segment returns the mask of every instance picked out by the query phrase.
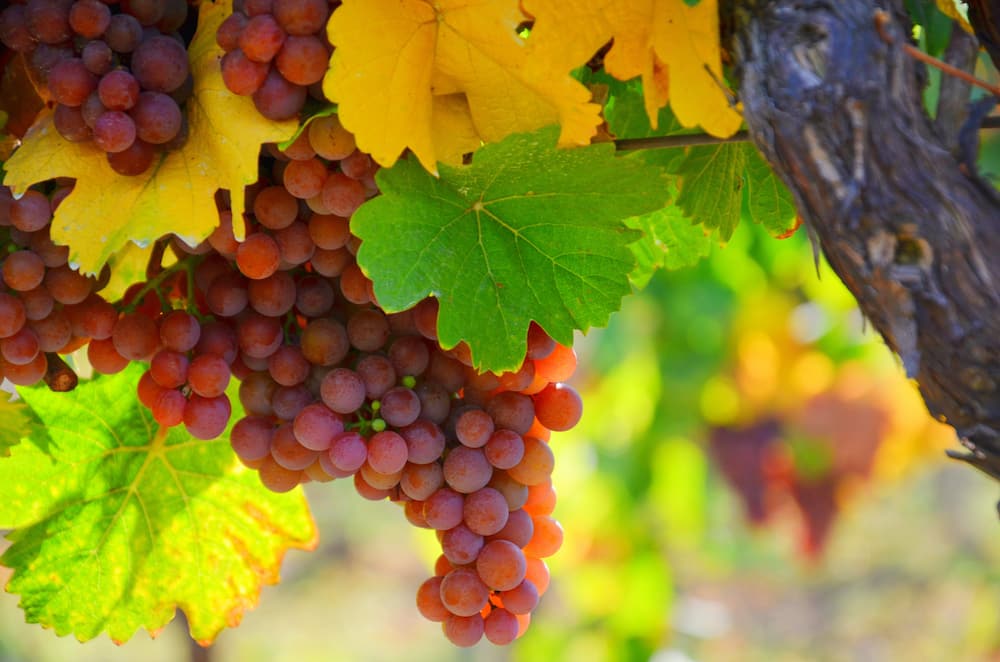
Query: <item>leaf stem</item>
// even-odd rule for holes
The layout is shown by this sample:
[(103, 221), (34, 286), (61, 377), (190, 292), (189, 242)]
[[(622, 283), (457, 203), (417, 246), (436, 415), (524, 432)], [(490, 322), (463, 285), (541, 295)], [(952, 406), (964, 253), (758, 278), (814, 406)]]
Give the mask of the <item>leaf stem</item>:
[(702, 133), (644, 138), (636, 138), (618, 139), (614, 141), (617, 151), (631, 151), (645, 149), (671, 148), (715, 144), (739, 142), (745, 142), (749, 140), (748, 131), (742, 130), (727, 138), (721, 138)]

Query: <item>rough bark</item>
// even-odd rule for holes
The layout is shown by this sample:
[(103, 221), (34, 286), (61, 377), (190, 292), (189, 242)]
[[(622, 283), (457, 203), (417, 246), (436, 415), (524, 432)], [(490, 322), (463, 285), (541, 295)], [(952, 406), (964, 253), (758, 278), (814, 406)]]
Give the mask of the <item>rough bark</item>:
[[(835, 271), (856, 297), (862, 310), (916, 381), (931, 413), (954, 426), (969, 452), (961, 457), (1000, 480), (1000, 199), (992, 185), (980, 179), (941, 129), (926, 115), (921, 94), (927, 76), (923, 66), (899, 48), (912, 32), (900, 0), (746, 0), (724, 8), (723, 24), (735, 29), (732, 46), (750, 137), (794, 193), (801, 215)], [(880, 9), (888, 13), (883, 35), (877, 30), (875, 16)]]

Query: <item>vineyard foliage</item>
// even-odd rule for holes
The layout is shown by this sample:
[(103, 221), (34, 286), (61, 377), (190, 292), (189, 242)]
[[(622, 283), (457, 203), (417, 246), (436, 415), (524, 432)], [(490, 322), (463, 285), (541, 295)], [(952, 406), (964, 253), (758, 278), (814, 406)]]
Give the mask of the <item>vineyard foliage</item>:
[[(733, 143), (616, 152), (613, 140), (703, 133), (728, 138), (741, 127), (739, 108), (725, 82), (716, 0), (627, 2), (346, 0), (335, 8), (326, 30), (334, 51), (321, 87), (332, 105), (310, 102), (299, 121), (264, 119), (248, 97), (231, 94), (223, 83), (216, 32), (233, 10), (232, 0), (202, 0), (189, 54), (194, 94), (185, 106), (190, 135), (183, 148), (161, 154), (152, 169), (136, 178), (116, 175), (103, 152), (87, 142), (69, 142), (55, 130), (52, 111), (41, 110), (3, 167), (4, 182), (17, 196), (49, 180), (75, 179), (74, 188), (54, 211), (50, 237), (68, 248), (70, 265), (95, 276), (110, 265), (112, 300), (143, 279), (152, 244), (171, 233), (193, 248), (219, 227), (218, 192), (223, 191), (235, 220), (244, 217), (244, 187), (257, 182), (260, 151), (291, 143), (303, 123), (334, 113), (381, 168), (374, 178), (381, 193), (359, 206), (350, 229), (362, 241), (356, 259), (384, 312), (405, 311), (430, 295), (438, 299), (437, 338), (443, 350), (467, 346), (475, 369), (501, 374), (523, 365), (532, 321), (557, 342), (570, 345), (575, 332), (606, 325), (627, 294), (646, 285), (656, 270), (695, 266), (718, 245), (728, 242), (741, 221), (755, 222), (773, 237), (787, 237), (799, 226), (790, 194), (750, 145)], [(227, 433), (212, 441), (196, 440), (179, 427), (160, 427), (134, 397), (141, 370), (133, 366), (120, 374), (85, 380), (72, 393), (51, 393), (43, 386), (17, 388), (20, 399), (0, 406), (0, 528), (13, 530), (1, 563), (15, 571), (7, 589), (18, 594), (28, 620), (87, 641), (103, 632), (123, 642), (141, 627), (156, 633), (182, 608), (196, 640), (206, 644), (256, 603), (261, 584), (276, 582), (283, 552), (314, 545), (316, 534), (301, 492), (276, 496), (234, 458)], [(24, 97), (43, 93), (7, 76), (3, 89), (5, 110), (13, 121)], [(666, 581), (665, 573), (650, 559), (649, 576)], [(243, 240), (241, 223), (232, 223), (233, 238)], [(74, 365), (86, 376), (86, 361), (77, 355)], [(236, 403), (231, 421), (243, 415)]]

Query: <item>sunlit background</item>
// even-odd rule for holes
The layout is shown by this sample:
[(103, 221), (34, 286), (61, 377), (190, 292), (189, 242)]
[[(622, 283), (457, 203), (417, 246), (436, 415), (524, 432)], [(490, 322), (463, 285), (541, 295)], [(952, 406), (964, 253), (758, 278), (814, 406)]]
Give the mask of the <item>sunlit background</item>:
[(505, 650), (484, 642), (469, 650), (454, 649), (414, 608), (414, 591), (429, 573), (437, 551), (433, 532), (410, 527), (398, 506), (361, 500), (349, 482), (308, 486), (308, 494), (323, 539), (315, 553), (289, 553), (280, 586), (264, 589), (260, 605), (207, 651), (195, 651), (177, 620), (152, 640), (142, 632), (119, 648), (105, 638), (83, 645), (24, 622), (15, 595), (0, 595), (0, 660), (36, 661), (213, 660), (221, 661), (402, 660), (653, 660), (660, 662), (755, 660), (1000, 660), (1000, 534), (995, 507), (998, 486), (974, 470), (944, 458), (944, 449), (957, 447), (953, 431), (933, 421), (893, 357), (860, 316), (850, 296), (825, 265), (817, 267), (805, 231), (778, 242), (744, 223), (729, 244), (692, 269), (658, 274), (641, 294), (628, 299), (609, 327), (577, 339), (580, 367), (574, 381), (587, 403), (584, 419), (574, 431), (553, 436), (559, 504), (555, 513), (566, 529), (564, 548), (551, 560), (552, 584), (526, 636)]

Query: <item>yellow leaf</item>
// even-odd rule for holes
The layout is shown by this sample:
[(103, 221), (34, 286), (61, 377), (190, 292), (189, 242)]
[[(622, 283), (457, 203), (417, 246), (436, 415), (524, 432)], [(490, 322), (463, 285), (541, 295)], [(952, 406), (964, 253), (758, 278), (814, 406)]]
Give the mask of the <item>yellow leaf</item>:
[(960, 12), (956, 5), (954, 0), (936, 0), (936, 4), (939, 10), (945, 15), (958, 22), (963, 29), (970, 34), (974, 34), (974, 31), (964, 14)]
[[(448, 122), (456, 119), (459, 132), (468, 130), (467, 116), (478, 141), (495, 142), (512, 133), (531, 131), (556, 122), (561, 123), (560, 145), (587, 144), (599, 123), (599, 107), (591, 103), (588, 90), (565, 72), (529, 67), (526, 42), (517, 34), (517, 26), (525, 19), (517, 0), (347, 0), (333, 13), (327, 32), (335, 48), (324, 84), (324, 93), (337, 104), (342, 124), (355, 133), (358, 145), (383, 166), (391, 166), (407, 147), (412, 150), (426, 169), (435, 173), (438, 159), (453, 160), (458, 144), (469, 144), (474, 141), (447, 137)], [(458, 97), (441, 104), (434, 96), (464, 94), (469, 109), (466, 117)]]
[(222, 52), (215, 42), (216, 27), (232, 12), (231, 0), (219, 3), (201, 2), (198, 30), (188, 50), (195, 89), (186, 106), (190, 132), (188, 141), (180, 150), (167, 153), (150, 171), (137, 177), (120, 176), (111, 169), (104, 153), (91, 143), (69, 143), (54, 130), (51, 113), (43, 113), (7, 164), (6, 184), (20, 194), (33, 184), (58, 177), (76, 178), (75, 189), (60, 205), (54, 217), (51, 232), (53, 241), (70, 246), (70, 260), (85, 273), (97, 273), (108, 259), (131, 240), (143, 246), (171, 232), (193, 245), (205, 238), (219, 224), (214, 198), (217, 189), (229, 189), (234, 217), (243, 214), (244, 187), (258, 178), (257, 162), (260, 143), (285, 140), (297, 129), (296, 121), (273, 122), (258, 115), (250, 98), (237, 96), (228, 91), (222, 82), (219, 63)]
[(717, 0), (702, 0), (693, 8), (681, 0), (524, 0), (525, 10), (536, 19), (529, 41), (533, 66), (554, 70), (571, 69), (583, 64), (601, 47), (613, 39), (613, 45), (604, 59), (606, 72), (622, 81), (641, 75), (647, 112), (652, 126), (656, 126), (658, 110), (668, 102), (680, 123), (686, 127), (700, 126), (713, 136), (728, 137), (737, 131), (742, 121), (740, 114), (732, 108), (723, 85)]

